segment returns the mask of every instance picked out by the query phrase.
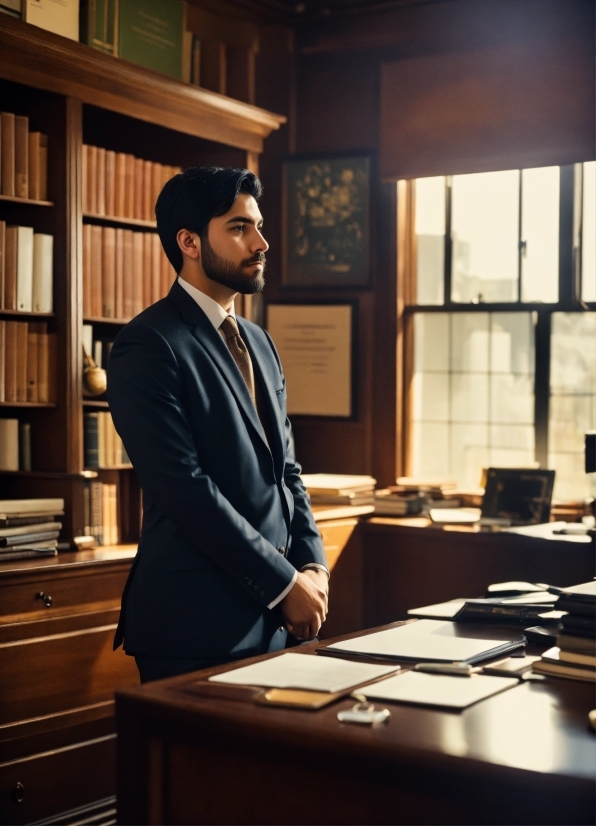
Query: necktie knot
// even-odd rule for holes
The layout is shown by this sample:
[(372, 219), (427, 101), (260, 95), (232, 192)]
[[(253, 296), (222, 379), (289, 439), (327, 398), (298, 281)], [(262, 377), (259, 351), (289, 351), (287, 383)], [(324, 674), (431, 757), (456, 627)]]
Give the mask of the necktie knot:
[(234, 337), (239, 336), (239, 329), (236, 321), (234, 317), (228, 314), (222, 323), (221, 322), (220, 328), (223, 332), (226, 339), (227, 340)]

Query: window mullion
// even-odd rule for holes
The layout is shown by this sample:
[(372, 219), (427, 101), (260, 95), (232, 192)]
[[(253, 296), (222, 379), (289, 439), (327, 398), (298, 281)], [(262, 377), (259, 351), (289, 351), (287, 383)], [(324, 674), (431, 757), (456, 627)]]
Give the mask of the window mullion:
[(577, 304), (576, 286), (574, 282), (573, 262), (574, 254), (574, 224), (573, 217), (574, 195), (574, 180), (575, 174), (573, 165), (560, 166), (560, 196), (559, 229), (559, 305), (566, 307), (571, 307)]
[(445, 258), (444, 265), (445, 269), (444, 286), (444, 304), (449, 306), (452, 302), (452, 179), (450, 176), (445, 179), (446, 183), (445, 190), (446, 207), (445, 212), (446, 221), (445, 232)]
[(548, 438), (549, 416), (550, 382), (551, 316), (550, 311), (539, 310), (537, 314), (537, 320), (535, 328), (535, 459), (543, 469), (548, 467)]

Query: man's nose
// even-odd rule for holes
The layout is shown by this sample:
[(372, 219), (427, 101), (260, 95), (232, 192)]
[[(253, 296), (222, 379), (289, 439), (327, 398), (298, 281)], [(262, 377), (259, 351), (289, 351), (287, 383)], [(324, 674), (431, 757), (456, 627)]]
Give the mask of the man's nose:
[(251, 251), (258, 252), (266, 252), (269, 248), (268, 244), (264, 237), (259, 230), (255, 230), (255, 235), (253, 241), (251, 245)]

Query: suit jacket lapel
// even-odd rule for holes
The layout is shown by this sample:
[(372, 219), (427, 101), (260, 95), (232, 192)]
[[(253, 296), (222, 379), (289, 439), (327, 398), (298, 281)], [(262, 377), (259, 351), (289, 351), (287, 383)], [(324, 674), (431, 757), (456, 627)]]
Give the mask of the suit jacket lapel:
[(283, 458), (284, 452), (283, 436), (286, 423), (282, 421), (281, 412), (277, 401), (275, 389), (268, 374), (263, 368), (265, 357), (262, 353), (262, 346), (259, 340), (241, 317), (237, 317), (240, 332), (248, 347), (251, 357), (256, 380), (260, 381), (272, 424), (272, 438), (274, 442), (270, 447), (273, 455), (278, 461)]
[(169, 292), (168, 298), (174, 302), (184, 321), (192, 326), (192, 334), (215, 364), (237, 400), (239, 406), (265, 445), (269, 447), (258, 415), (245, 382), (222, 337), (202, 310), (192, 298), (176, 281)]

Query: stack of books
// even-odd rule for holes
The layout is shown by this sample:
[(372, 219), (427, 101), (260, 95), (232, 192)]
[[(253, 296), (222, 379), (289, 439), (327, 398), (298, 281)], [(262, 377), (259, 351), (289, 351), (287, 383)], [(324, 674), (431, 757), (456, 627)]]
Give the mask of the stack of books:
[(107, 412), (90, 412), (84, 414), (84, 463), (86, 468), (117, 468), (130, 465), (130, 461), (124, 447), (121, 439), (114, 426), (111, 414)]
[(403, 491), (396, 486), (392, 486), (388, 488), (375, 490), (374, 496), (375, 514), (382, 516), (393, 516), (397, 517), (406, 516), (415, 516), (428, 512), (428, 499), (421, 491)]
[(55, 518), (64, 514), (64, 500), (57, 498), (45, 499), (0, 500), (0, 562), (10, 560), (57, 554), (58, 538), (62, 525)]
[(24, 402), (45, 403), (53, 403), (56, 399), (56, 333), (48, 333), (46, 322), (27, 322), (0, 320), (0, 402), (20, 403)]
[(86, 215), (155, 222), (155, 203), (164, 184), (183, 170), (179, 167), (169, 166), (134, 157), (133, 155), (111, 151), (101, 147), (83, 145), (83, 208)]
[(0, 309), (27, 312), (51, 313), (53, 309), (53, 235), (34, 232), (33, 227), (7, 225), (5, 221), (0, 221), (0, 255), (2, 275), (0, 282)]
[(556, 608), (568, 612), (562, 617), (556, 646), (545, 652), (540, 661), (534, 663), (533, 668), (537, 673), (571, 679), (591, 682), (596, 680), (596, 581), (590, 582), (564, 589), (556, 604)]
[(29, 118), (3, 111), (0, 115), (0, 156), (1, 180), (0, 191), (3, 196), (36, 200), (47, 200), (47, 135), (29, 131)]
[(86, 318), (130, 319), (167, 294), (175, 277), (175, 273), (164, 252), (158, 235), (153, 232), (138, 232), (128, 229), (83, 224), (83, 311)]
[(374, 492), (376, 481), (373, 477), (365, 475), (330, 474), (317, 473), (315, 474), (303, 474), (301, 478), (309, 494), (313, 506), (323, 505), (328, 506), (374, 506)]
[(118, 516), (118, 502), (117, 485), (93, 480), (85, 483), (84, 494), (84, 518), (85, 522), (84, 531), (86, 536), (93, 536), (98, 545), (117, 545), (119, 541)]

